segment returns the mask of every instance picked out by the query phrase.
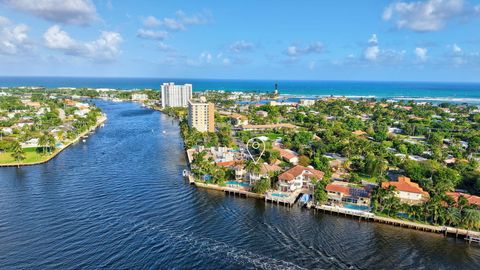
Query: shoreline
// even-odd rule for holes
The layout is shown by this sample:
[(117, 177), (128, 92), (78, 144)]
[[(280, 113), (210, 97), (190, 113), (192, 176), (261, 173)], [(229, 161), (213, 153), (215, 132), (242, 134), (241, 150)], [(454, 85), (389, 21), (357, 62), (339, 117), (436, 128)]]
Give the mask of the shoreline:
[[(347, 208), (324, 205), (306, 205), (308, 210), (321, 211), (333, 215), (345, 215), (343, 217), (358, 218), (358, 221), (362, 221), (362, 217), (366, 221), (411, 229), (439, 234), (443, 234), (444, 237), (453, 236), (456, 238), (463, 237), (470, 245), (471, 241), (480, 243), (480, 232), (466, 229), (446, 226), (418, 223), (414, 221), (399, 219), (391, 217), (386, 217), (369, 212), (357, 210), (352, 210)], [(279, 205), (281, 204), (287, 207), (291, 207), (293, 206), (274, 201), (266, 200), (265, 194), (259, 194), (229, 187), (225, 187), (214, 184), (210, 184), (199, 182), (194, 180), (193, 176), (189, 175), (183, 178), (188, 179), (189, 184), (194, 186), (197, 188), (202, 188), (222, 192), (225, 194), (231, 195), (247, 198), (251, 198)], [(166, 113), (159, 108), (153, 108), (149, 107), (149, 109), (155, 110), (178, 120), (177, 118)], [(187, 157), (187, 166), (190, 170), (190, 164)], [(184, 143), (184, 154), (187, 155), (185, 145)], [(297, 196), (294, 204), (297, 202), (298, 198)]]
[(89, 129), (78, 135), (77, 137), (66, 144), (61, 148), (60, 149), (56, 149), (53, 153), (44, 160), (34, 162), (22, 163), (8, 163), (0, 164), (0, 167), (15, 167), (32, 166), (44, 164), (48, 162), (54, 158), (66, 149), (72, 145), (76, 143), (83, 137), (89, 133), (95, 130), (107, 121), (107, 116), (102, 114), (102, 116), (97, 119), (97, 123)]

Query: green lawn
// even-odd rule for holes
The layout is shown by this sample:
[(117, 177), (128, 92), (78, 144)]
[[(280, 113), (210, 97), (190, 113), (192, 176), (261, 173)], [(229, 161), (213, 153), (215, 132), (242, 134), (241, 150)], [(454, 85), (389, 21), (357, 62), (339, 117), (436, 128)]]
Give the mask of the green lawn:
[[(26, 147), (25, 152), (26, 159), (21, 162), (24, 163), (32, 163), (39, 162), (47, 160), (47, 159), (51, 156), (47, 154), (43, 156), (41, 152), (37, 152), (36, 148), (27, 148)], [(7, 152), (3, 153), (0, 153), (0, 164), (7, 164), (16, 163), (16, 161), (12, 158), (11, 153)]]

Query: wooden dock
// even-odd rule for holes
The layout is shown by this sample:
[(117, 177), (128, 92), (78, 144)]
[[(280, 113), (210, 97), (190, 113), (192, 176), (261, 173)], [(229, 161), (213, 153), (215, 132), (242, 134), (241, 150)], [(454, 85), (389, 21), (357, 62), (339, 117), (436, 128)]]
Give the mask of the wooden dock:
[(354, 210), (336, 206), (320, 205), (313, 206), (309, 205), (316, 210), (323, 210), (324, 212), (358, 218), (361, 220), (372, 221), (400, 227), (414, 229), (428, 232), (445, 234), (443, 236), (448, 236), (463, 237), (467, 241), (472, 242), (476, 242), (480, 243), (480, 232), (457, 228), (450, 227), (446, 226), (439, 226), (419, 223), (411, 221), (398, 219), (387, 217), (379, 216), (372, 213), (358, 210)]

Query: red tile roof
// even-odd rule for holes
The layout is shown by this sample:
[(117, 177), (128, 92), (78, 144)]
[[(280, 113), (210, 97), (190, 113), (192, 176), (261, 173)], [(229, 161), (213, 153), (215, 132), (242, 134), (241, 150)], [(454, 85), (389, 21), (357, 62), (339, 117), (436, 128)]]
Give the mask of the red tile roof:
[(461, 196), (462, 196), (468, 200), (469, 204), (474, 205), (475, 205), (478, 207), (480, 207), (480, 197), (478, 196), (473, 195), (465, 193), (457, 192), (446, 192), (446, 196), (447, 195), (451, 197), (456, 201), (454, 202), (458, 202), (458, 198)]
[(290, 160), (299, 156), (294, 152), (292, 151), (287, 149), (283, 149), (279, 147), (275, 146), (274, 145), (273, 149), (279, 151), (281, 157), (285, 159)]
[(296, 165), (296, 166), (283, 173), (279, 175), (278, 179), (281, 180), (289, 182), (300, 175), (305, 171), (308, 171), (303, 175), (305, 176), (309, 178), (310, 178), (314, 177), (318, 179), (322, 179), (324, 175), (325, 174), (321, 171), (316, 170), (312, 168), (306, 167), (300, 165)]
[(350, 195), (350, 191), (349, 193), (350, 188), (348, 186), (333, 184), (329, 184), (326, 186), (326, 190), (332, 192), (338, 192), (346, 195)]
[(425, 196), (428, 196), (428, 192), (424, 191), (417, 183), (411, 182), (410, 178), (404, 176), (400, 176), (397, 181), (386, 182), (382, 183), (382, 188), (387, 188), (390, 186), (395, 186), (397, 191), (401, 191), (405, 192), (416, 193), (421, 194)]
[(216, 163), (218, 167), (219, 166), (224, 167), (228, 167), (236, 165), (236, 161), (227, 161), (225, 162), (218, 162)]

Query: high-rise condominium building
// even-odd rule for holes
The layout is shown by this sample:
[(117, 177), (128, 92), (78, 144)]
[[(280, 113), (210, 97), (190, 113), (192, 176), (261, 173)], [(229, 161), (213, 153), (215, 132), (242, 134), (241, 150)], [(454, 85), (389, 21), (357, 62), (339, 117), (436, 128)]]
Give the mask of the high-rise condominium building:
[(162, 108), (171, 107), (187, 107), (188, 103), (188, 100), (192, 98), (192, 84), (176, 85), (173, 83), (164, 83), (161, 87), (161, 92)]
[(214, 104), (212, 103), (201, 102), (197, 102), (190, 100), (188, 103), (188, 123), (191, 128), (195, 128), (201, 132), (214, 132)]

